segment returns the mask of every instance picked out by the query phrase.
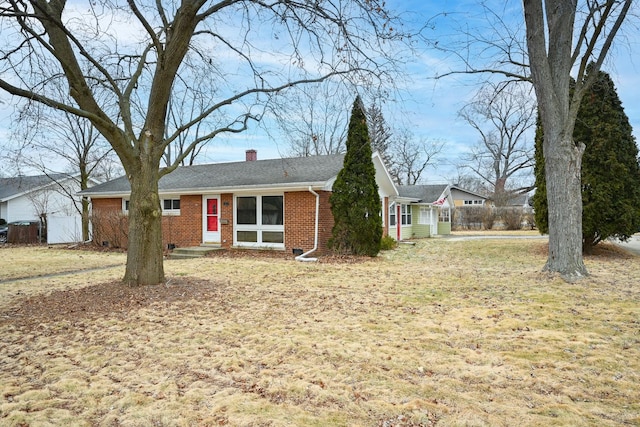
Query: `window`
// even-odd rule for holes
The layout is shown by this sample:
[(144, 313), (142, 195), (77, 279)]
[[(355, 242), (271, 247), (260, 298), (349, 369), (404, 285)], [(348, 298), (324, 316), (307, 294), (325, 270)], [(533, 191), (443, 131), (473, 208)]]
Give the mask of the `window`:
[(277, 196), (242, 196), (236, 197), (236, 237), (235, 241), (238, 246), (260, 246), (283, 247), (284, 241), (284, 225), (283, 196), (279, 195)]
[(405, 204), (401, 205), (401, 217), (402, 225), (411, 225), (412, 223), (411, 210), (411, 206), (409, 205), (403, 205)]
[(283, 225), (283, 205), (282, 207), (283, 200), (283, 196), (262, 196), (262, 225)]
[(174, 199), (163, 199), (161, 204), (162, 208), (163, 215), (180, 215), (180, 198)]
[(389, 225), (393, 227), (394, 226), (396, 226), (396, 206), (397, 205), (393, 204), (389, 207)]
[(484, 203), (484, 201), (482, 200), (464, 200), (464, 205), (483, 205)]
[(429, 225), (431, 222), (431, 212), (432, 212), (430, 208), (421, 206), (420, 209), (419, 213), (418, 224), (425, 225)]
[(130, 201), (125, 199), (124, 201), (123, 199), (123, 211), (127, 213), (129, 211)]
[(257, 197), (237, 197), (237, 207), (236, 211), (237, 219), (237, 224), (244, 224), (257, 225), (257, 205), (256, 203)]
[(439, 216), (439, 221), (442, 222), (450, 222), (450, 210), (448, 209), (440, 209)]

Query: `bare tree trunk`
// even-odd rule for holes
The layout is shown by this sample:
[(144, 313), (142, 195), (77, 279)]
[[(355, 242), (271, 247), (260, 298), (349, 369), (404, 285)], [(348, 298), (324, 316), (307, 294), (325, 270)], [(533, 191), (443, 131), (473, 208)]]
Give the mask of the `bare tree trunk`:
[(131, 286), (153, 285), (163, 283), (165, 279), (164, 275), (163, 262), (162, 231), (161, 226), (162, 214), (158, 192), (158, 186), (159, 174), (157, 166), (153, 168), (149, 163), (141, 165), (139, 173), (131, 177), (131, 193), (129, 211), (129, 226), (127, 260), (125, 275), (123, 281), (126, 285)]
[(549, 223), (549, 248), (548, 259), (543, 271), (558, 272), (566, 281), (573, 281), (588, 274), (582, 255), (582, 208), (581, 185), (581, 165), (584, 146), (576, 146), (572, 138), (562, 137), (560, 141), (547, 141), (545, 132), (545, 162)]
[(89, 201), (87, 197), (83, 197), (81, 202), (82, 206), (81, 211), (81, 218), (82, 238), (83, 242), (87, 242), (90, 238), (90, 216)]

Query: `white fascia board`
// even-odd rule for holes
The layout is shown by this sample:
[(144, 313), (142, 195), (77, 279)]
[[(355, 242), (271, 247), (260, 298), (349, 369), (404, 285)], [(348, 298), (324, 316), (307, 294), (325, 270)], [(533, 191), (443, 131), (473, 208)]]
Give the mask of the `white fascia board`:
[(391, 200), (397, 203), (402, 203), (406, 204), (410, 203), (415, 204), (417, 203), (421, 200), (417, 198), (402, 197), (398, 196), (393, 196), (395, 197), (390, 197)]
[[(327, 182), (310, 182), (308, 183), (297, 183), (294, 185), (288, 184), (241, 186), (213, 187), (196, 189), (192, 188), (159, 190), (159, 195), (189, 195), (212, 194), (234, 193), (277, 192), (308, 191), (309, 187), (319, 190), (325, 190)], [(130, 196), (130, 191), (124, 192), (105, 192), (93, 193), (89, 192), (81, 194), (93, 198), (109, 198), (118, 197), (125, 198)]]

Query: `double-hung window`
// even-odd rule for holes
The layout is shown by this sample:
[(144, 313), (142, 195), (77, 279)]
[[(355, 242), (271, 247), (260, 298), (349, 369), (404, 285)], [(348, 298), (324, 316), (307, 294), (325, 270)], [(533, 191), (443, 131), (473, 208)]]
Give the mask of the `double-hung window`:
[(421, 206), (419, 211), (418, 224), (423, 225), (427, 225), (431, 224), (431, 214), (432, 210), (431, 209), (427, 207)]
[(283, 195), (264, 195), (262, 196), (237, 196), (235, 200), (236, 209), (235, 243), (239, 246), (276, 247), (284, 247), (284, 226)]
[(402, 225), (410, 225), (412, 224), (412, 220), (411, 205), (402, 204), (401, 207), (401, 217)]
[(396, 205), (394, 202), (389, 208), (389, 226), (392, 227), (396, 226)]

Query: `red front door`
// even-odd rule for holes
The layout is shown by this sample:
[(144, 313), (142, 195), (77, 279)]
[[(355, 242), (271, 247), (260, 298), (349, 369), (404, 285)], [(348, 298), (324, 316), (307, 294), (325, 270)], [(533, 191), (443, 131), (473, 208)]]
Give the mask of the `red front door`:
[(220, 243), (219, 220), (219, 200), (218, 196), (205, 196), (203, 199), (203, 243)]

